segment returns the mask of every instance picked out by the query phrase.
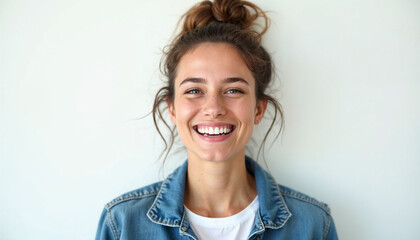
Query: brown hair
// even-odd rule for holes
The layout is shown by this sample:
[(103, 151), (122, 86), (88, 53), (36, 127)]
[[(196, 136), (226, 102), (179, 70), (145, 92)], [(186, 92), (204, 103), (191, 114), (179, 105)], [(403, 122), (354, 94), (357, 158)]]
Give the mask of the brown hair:
[[(273, 97), (269, 95), (266, 91), (272, 81), (273, 73), (273, 66), (270, 55), (261, 45), (261, 37), (268, 30), (269, 20), (265, 13), (256, 5), (247, 1), (235, 0), (215, 0), (212, 2), (207, 0), (199, 3), (194, 6), (181, 17), (180, 21), (184, 20), (181, 31), (167, 47), (164, 53), (161, 63), (161, 71), (166, 77), (165, 86), (160, 89), (156, 94), (152, 112), (155, 126), (165, 145), (162, 155), (165, 154), (164, 159), (166, 159), (173, 145), (176, 134), (175, 125), (171, 128), (163, 117), (162, 112), (167, 109), (166, 101), (173, 101), (174, 93), (174, 83), (177, 72), (178, 65), (183, 55), (199, 44), (207, 42), (227, 43), (233, 46), (239, 51), (248, 67), (253, 74), (256, 84), (256, 98), (259, 100), (265, 100), (272, 104), (274, 108), (273, 120), (262, 141), (258, 154), (263, 150), (268, 136), (276, 122), (280, 120), (280, 127), (275, 138), (276, 139), (279, 135), (284, 125), (282, 108), (279, 102)], [(170, 131), (171, 136), (168, 142), (163, 135), (158, 125), (160, 119)], [(264, 19), (264, 25), (259, 25), (254, 22), (259, 18)], [(255, 28), (259, 26), (260, 32)]]

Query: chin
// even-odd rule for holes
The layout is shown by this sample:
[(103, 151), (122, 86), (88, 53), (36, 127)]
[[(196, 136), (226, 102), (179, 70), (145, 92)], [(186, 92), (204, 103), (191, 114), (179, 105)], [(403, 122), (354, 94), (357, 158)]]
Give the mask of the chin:
[(232, 151), (225, 151), (221, 152), (213, 151), (210, 150), (209, 152), (202, 152), (198, 154), (192, 154), (194, 155), (199, 159), (210, 162), (222, 162), (229, 161), (229, 159), (231, 159), (236, 155), (238, 155), (238, 153), (236, 154), (232, 154)]

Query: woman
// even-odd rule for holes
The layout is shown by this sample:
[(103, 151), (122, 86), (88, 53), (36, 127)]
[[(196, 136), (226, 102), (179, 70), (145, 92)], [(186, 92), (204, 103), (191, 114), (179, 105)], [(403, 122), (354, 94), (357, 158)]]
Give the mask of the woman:
[[(204, 1), (191, 8), (184, 16), (184, 24), (181, 33), (176, 37), (166, 53), (164, 64), (168, 84), (157, 93), (153, 112), (156, 125), (157, 118), (163, 120), (160, 105), (167, 104), (170, 118), (187, 150), (188, 160), (163, 182), (156, 183), (122, 195), (106, 205), (100, 220), (96, 239), (337, 239), (336, 231), (327, 206), (307, 196), (277, 184), (274, 179), (251, 159), (245, 156), (245, 148), (252, 135), (254, 125), (259, 124), (263, 118), (267, 104), (271, 103), (275, 110), (275, 117), (282, 116), (280, 105), (274, 98), (265, 93), (272, 77), (272, 63), (269, 55), (260, 44), (261, 36), (267, 29), (267, 17), (261, 9), (249, 2), (237, 0), (215, 0), (214, 2)], [(264, 18), (266, 24), (258, 34), (255, 29), (254, 21), (260, 17)], [(170, 151), (174, 136), (173, 130), (166, 154)], [(270, 131), (276, 119), (270, 125)]]

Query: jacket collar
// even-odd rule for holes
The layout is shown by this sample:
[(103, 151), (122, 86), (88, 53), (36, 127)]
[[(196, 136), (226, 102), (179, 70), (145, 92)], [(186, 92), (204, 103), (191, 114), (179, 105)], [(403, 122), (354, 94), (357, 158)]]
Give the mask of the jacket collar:
[[(159, 191), (152, 205), (147, 214), (150, 220), (158, 224), (175, 227), (179, 227), (184, 224), (186, 220), (184, 214), (184, 195), (187, 167), (187, 160), (186, 162), (177, 169), (163, 182)], [(279, 187), (271, 175), (261, 168), (255, 161), (248, 157), (245, 157), (247, 170), (255, 177), (260, 208), (259, 209), (260, 216), (256, 220), (256, 224), (262, 225), (257, 222), (261, 221), (265, 228), (281, 228), (286, 222), (290, 218), (291, 214), (280, 192)]]
[(175, 170), (172, 174), (168, 176), (162, 184), (158, 193), (155, 198), (153, 203), (147, 214), (150, 220), (156, 223), (168, 226), (180, 226), (183, 218), (184, 212), (184, 195), (186, 176), (188, 163), (186, 160), (182, 165)]
[(281, 228), (292, 215), (289, 210), (280, 192), (279, 186), (271, 175), (267, 172), (254, 161), (250, 158), (246, 156), (245, 159), (248, 172), (255, 176), (256, 181), (259, 204), (259, 211), (261, 220), (265, 227), (270, 228)]

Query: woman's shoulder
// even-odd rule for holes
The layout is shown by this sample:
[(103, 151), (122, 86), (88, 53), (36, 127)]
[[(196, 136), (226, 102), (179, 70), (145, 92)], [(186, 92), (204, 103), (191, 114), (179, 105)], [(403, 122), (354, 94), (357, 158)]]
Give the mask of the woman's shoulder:
[(157, 182), (152, 184), (151, 184), (131, 191), (123, 194), (115, 198), (106, 204), (105, 207), (108, 211), (115, 207), (120, 206), (126, 209), (134, 206), (145, 205), (151, 205), (153, 202), (161, 187), (162, 182)]
[(325, 203), (305, 194), (288, 187), (281, 185), (277, 185), (279, 186), (279, 190), (281, 194), (285, 200), (288, 207), (288, 208), (293, 209), (299, 209), (303, 211), (308, 212), (308, 210), (312, 210), (310, 211), (315, 212), (323, 213), (330, 216), (331, 212), (329, 206)]
[[(256, 177), (257, 183), (257, 188), (260, 187), (261, 191), (259, 193), (270, 195), (272, 199), (271, 203), (278, 203), (281, 205), (286, 205), (285, 208), (290, 210), (293, 215), (293, 212), (301, 212), (303, 213), (308, 212), (317, 213), (321, 215), (328, 216), (330, 215), (330, 209), (328, 205), (308, 195), (283, 185), (279, 184), (271, 174), (260, 166), (257, 163), (254, 168), (251, 167), (254, 162), (250, 158), (246, 158), (248, 167), (246, 168), (251, 169), (251, 173)], [(280, 200), (284, 198), (284, 202)]]

